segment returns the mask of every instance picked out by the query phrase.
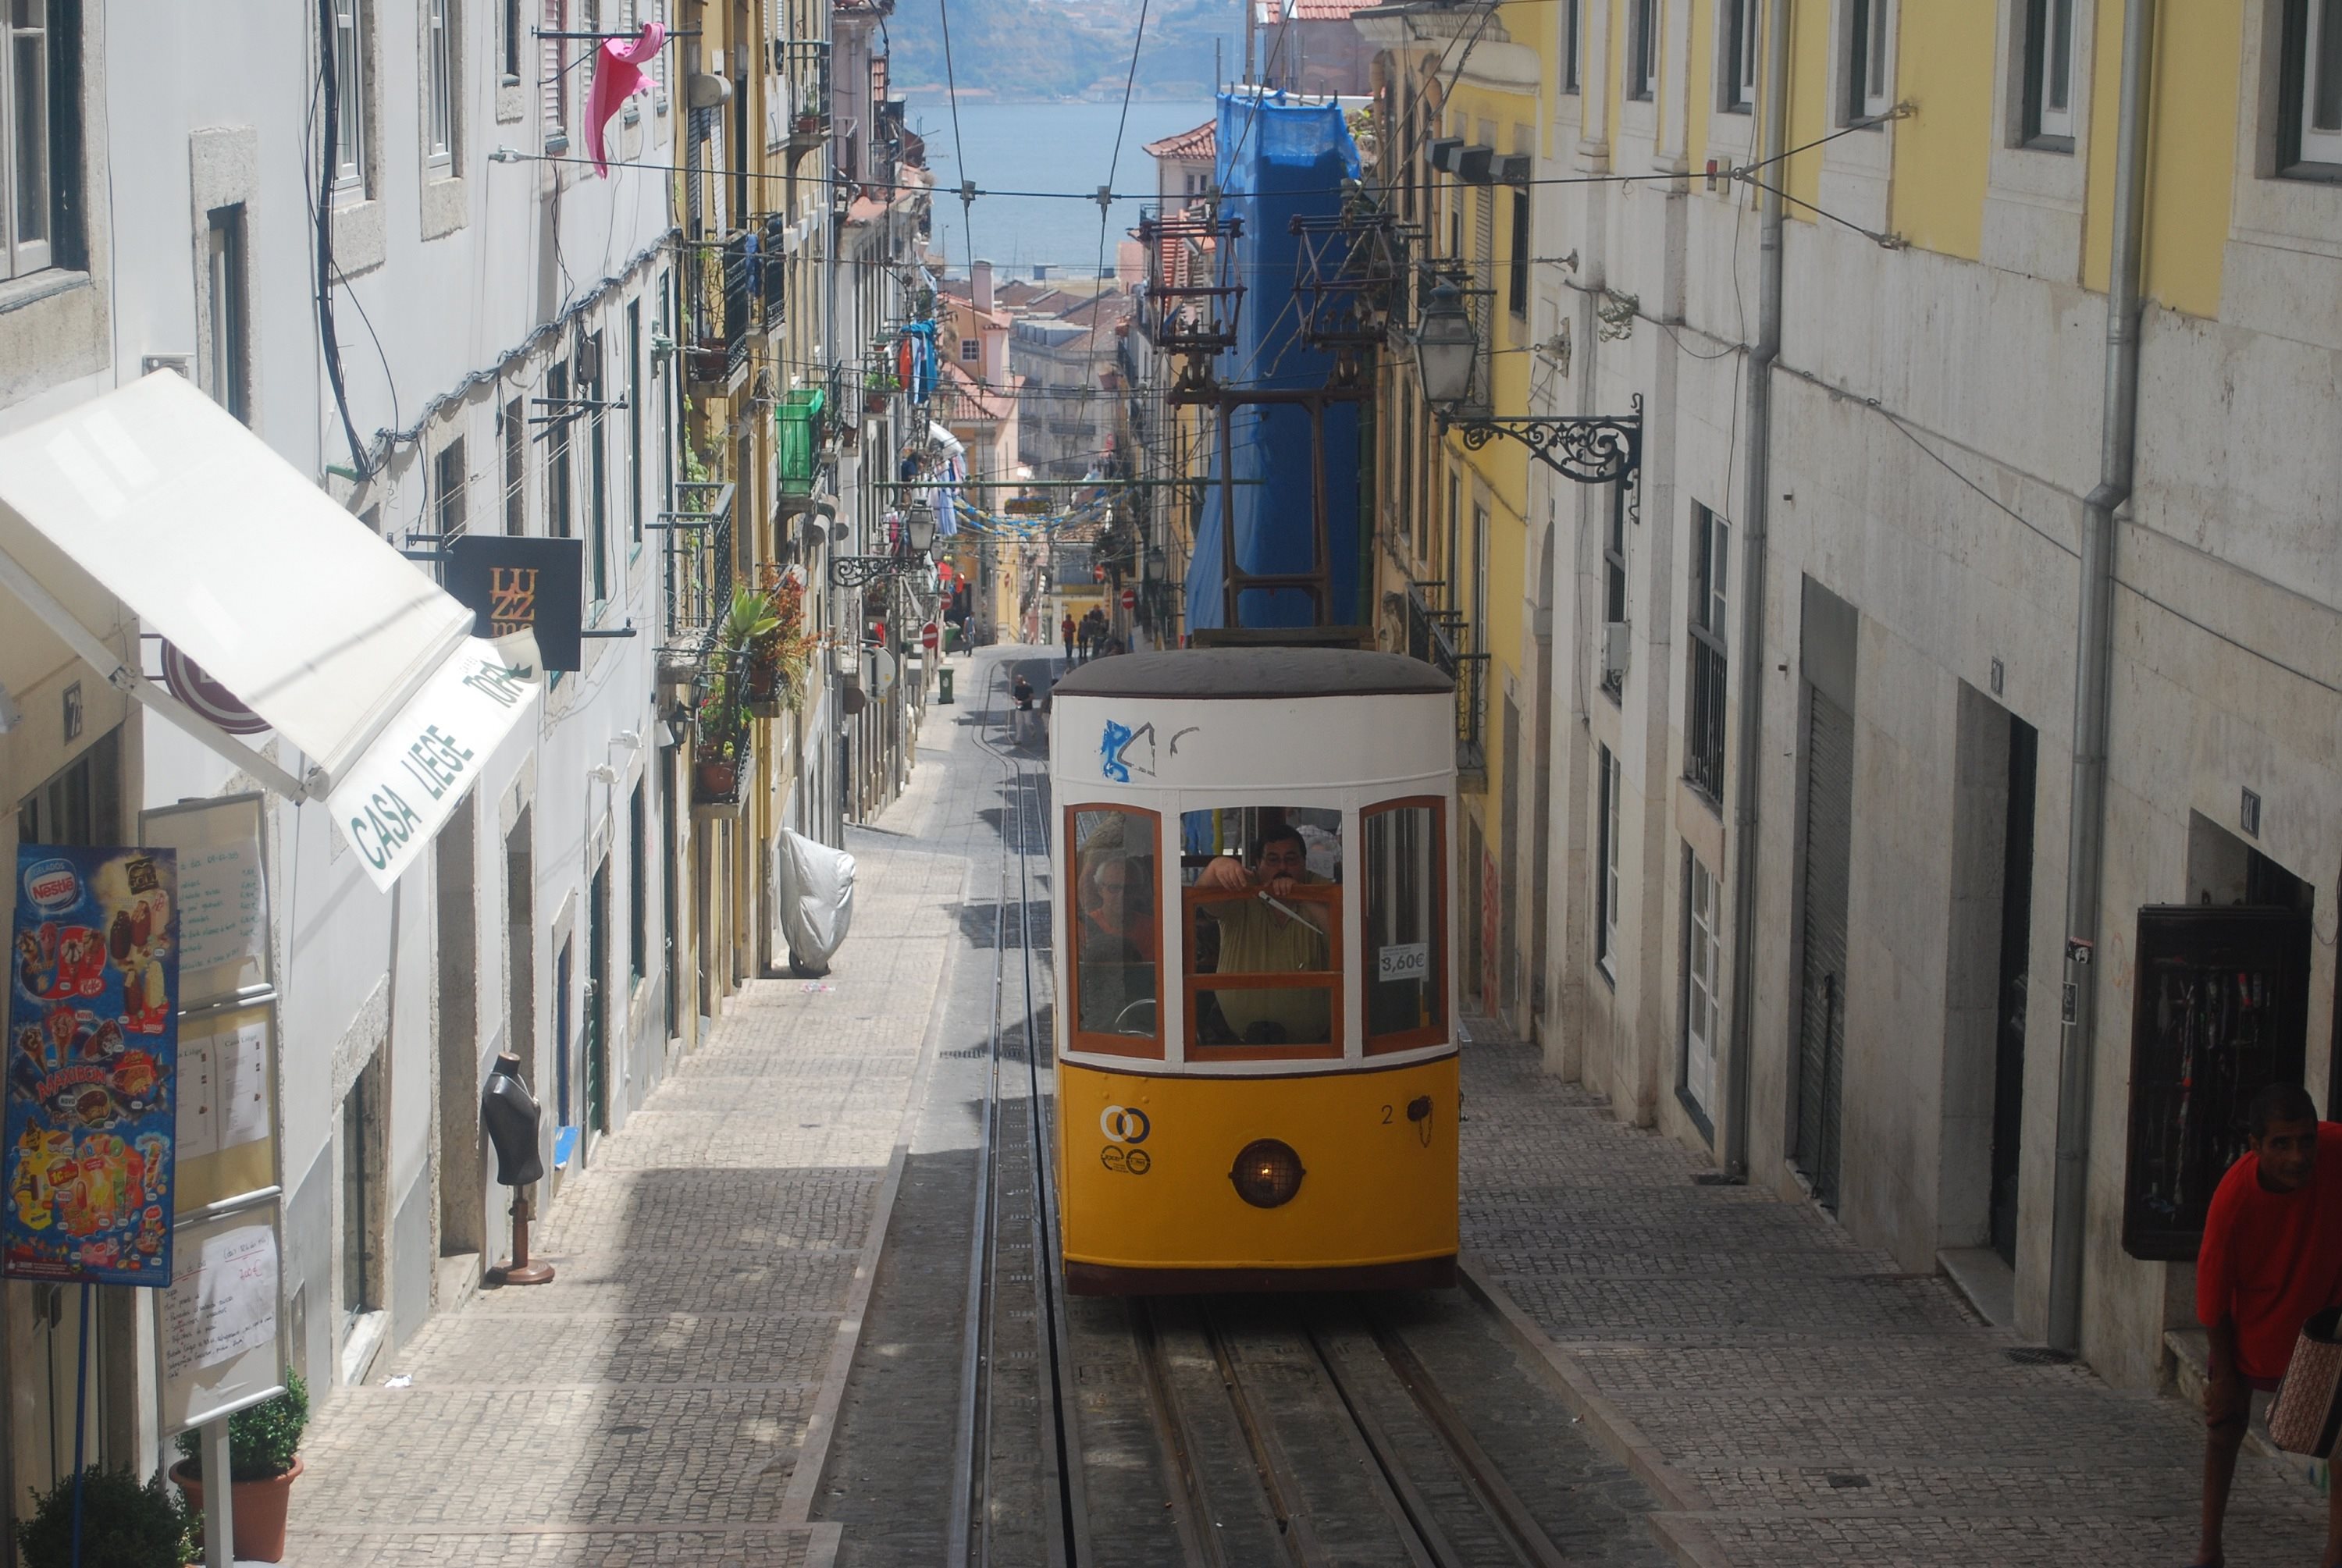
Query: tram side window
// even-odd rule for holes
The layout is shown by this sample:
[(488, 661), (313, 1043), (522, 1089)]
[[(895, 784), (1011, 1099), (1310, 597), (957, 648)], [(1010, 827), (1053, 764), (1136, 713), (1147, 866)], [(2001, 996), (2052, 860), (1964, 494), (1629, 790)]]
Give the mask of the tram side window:
[(1320, 808), (1245, 807), (1186, 813), (1182, 824), (1191, 1053), (1196, 1055), (1337, 1055), (1340, 1049), (1340, 887), (1343, 854), (1340, 812)]
[(1159, 1055), (1159, 957), (1156, 816), (1150, 813), (1117, 808), (1076, 807), (1067, 813), (1076, 901), (1074, 924), (1076, 1046), (1128, 1054)]
[(1370, 1052), (1405, 1049), (1445, 1042), (1446, 890), (1443, 802), (1427, 798), (1371, 807), (1362, 815), (1365, 933), (1364, 948), (1366, 1049)]

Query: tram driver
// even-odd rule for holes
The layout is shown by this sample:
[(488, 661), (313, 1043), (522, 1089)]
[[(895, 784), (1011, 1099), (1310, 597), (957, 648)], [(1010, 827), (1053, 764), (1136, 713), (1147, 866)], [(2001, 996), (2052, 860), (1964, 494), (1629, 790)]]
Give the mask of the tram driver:
[[(1291, 900), (1296, 887), (1326, 885), (1329, 880), (1308, 868), (1308, 846), (1299, 828), (1281, 824), (1266, 829), (1243, 864), (1231, 857), (1216, 857), (1197, 874), (1198, 888), (1252, 892), (1252, 898), (1211, 900), (1199, 905), (1196, 913), (1216, 924), (1216, 954), (1209, 971), (1228, 976), (1324, 972), (1329, 968), (1329, 941), (1317, 907), (1310, 902)], [(1214, 987), (1210, 992), (1228, 1034), (1251, 1044), (1319, 1044), (1331, 1039), (1331, 992), (1323, 986), (1301, 987)]]

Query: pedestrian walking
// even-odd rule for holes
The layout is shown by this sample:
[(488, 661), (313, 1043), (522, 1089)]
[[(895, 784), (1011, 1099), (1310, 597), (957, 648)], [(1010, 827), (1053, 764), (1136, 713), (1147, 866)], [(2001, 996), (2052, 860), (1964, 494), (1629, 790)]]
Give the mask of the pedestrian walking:
[[(2207, 1444), (2197, 1568), (2224, 1568), (2223, 1523), (2239, 1452), (2255, 1410), (2277, 1389), (2306, 1320), (2327, 1307), (2342, 1304), (2342, 1124), (2320, 1121), (2315, 1103), (2298, 1084), (2273, 1084), (2256, 1094), (2247, 1110), (2247, 1151), (2227, 1171), (2209, 1205), (2198, 1259), (2197, 1313), (2209, 1335), (2206, 1399)], [(2342, 1487), (2328, 1488), (2328, 1534), (2320, 1563), (2326, 1568), (2342, 1568)]]
[(1020, 672), (1015, 677), (1012, 687), (1012, 697), (1016, 709), (1012, 731), (1012, 743), (1022, 744), (1026, 738), (1031, 721), (1030, 715), (1035, 692), (1025, 675)]
[(1069, 610), (1063, 616), (1060, 627), (1060, 632), (1068, 663), (1074, 660), (1077, 627)]

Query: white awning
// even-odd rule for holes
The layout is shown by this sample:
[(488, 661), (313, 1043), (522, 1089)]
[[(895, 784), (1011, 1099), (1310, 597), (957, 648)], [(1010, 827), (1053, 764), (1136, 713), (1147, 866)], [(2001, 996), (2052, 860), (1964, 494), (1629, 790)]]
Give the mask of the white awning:
[(311, 760), (328, 786), (470, 632), (474, 615), (225, 411), (175, 373), (160, 372), (0, 440), (0, 551), (61, 601), (85, 600), (90, 582), (123, 601), (146, 626), (167, 637)]
[[(0, 440), (0, 584), (11, 589), (83, 659), (213, 748), (296, 800), (330, 794), (341, 806), (345, 785), (385, 777), (377, 740), (404, 754), (425, 736), (490, 645), (470, 639), (475, 615), (225, 412), (175, 373), (160, 372)], [(296, 780), (147, 682), (138, 665), (91, 629), (106, 594), (169, 640), (309, 759), (308, 777)], [(459, 740), (482, 761), (535, 701), (533, 684), (523, 700), (490, 703)], [(401, 826), (425, 843), (455, 802), (426, 823), (419, 811)]]

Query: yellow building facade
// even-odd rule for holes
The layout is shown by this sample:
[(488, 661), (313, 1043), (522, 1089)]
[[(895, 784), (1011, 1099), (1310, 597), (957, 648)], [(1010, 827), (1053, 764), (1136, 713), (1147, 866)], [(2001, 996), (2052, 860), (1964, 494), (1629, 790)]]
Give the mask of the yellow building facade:
[[(1632, 489), (1571, 484), (1502, 438), (1474, 453), (1440, 435), (1403, 353), (1386, 356), (1376, 436), (1377, 598), (1385, 645), (1487, 654), (1486, 790), (1474, 798), (1483, 1007), (1542, 1042), (1549, 1066), (1747, 1179), (1817, 1200), (1903, 1268), (1969, 1279), (2023, 1334), (2070, 1345), (2126, 1386), (2153, 1383), (2187, 1313), (2189, 1207), (2228, 1155), (2227, 1131), (2177, 1122), (2159, 986), (2254, 921), (2284, 1027), (2237, 1051), (2244, 1077), (2297, 1078), (2324, 1104), (2337, 1080), (2332, 869), (2342, 863), (2342, 632), (2335, 364), (2342, 349), (2342, 127), (2318, 124), (2342, 84), (2320, 81), (2302, 8), (2276, 1), (1556, 0), (1476, 8), (1385, 7), (1357, 20), (1380, 51), (1376, 193), (1423, 262), (1495, 291), (1481, 323), (1494, 415), (1642, 415), (1641, 471)], [(1528, 281), (1515, 311), (1506, 270), (1517, 256)]]

